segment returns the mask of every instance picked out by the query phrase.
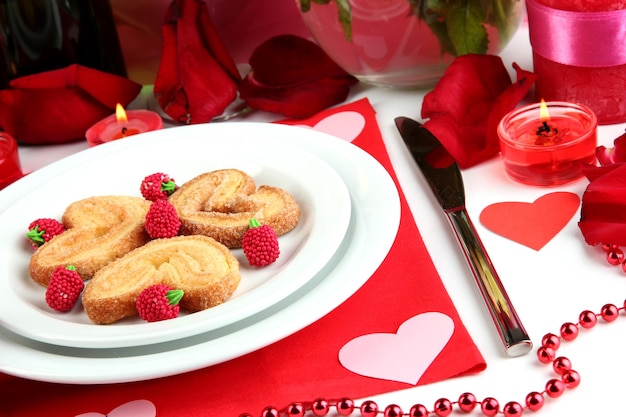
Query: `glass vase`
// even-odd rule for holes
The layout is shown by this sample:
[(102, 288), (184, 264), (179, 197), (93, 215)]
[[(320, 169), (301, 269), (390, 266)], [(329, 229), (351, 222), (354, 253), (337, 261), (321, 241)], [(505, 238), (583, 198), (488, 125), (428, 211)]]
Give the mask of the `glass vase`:
[(312, 36), (327, 54), (345, 70), (364, 82), (381, 86), (425, 88), (433, 86), (456, 56), (468, 53), (498, 54), (509, 41), (517, 29), (525, 11), (523, 0), (484, 0), (476, 2), (468, 0), (451, 0), (439, 3), (440, 10), (425, 10), (427, 0), (348, 0), (350, 21), (346, 26), (345, 13), (343, 23), (334, 1), (324, 4), (310, 3), (310, 9), (301, 13), (304, 21)]

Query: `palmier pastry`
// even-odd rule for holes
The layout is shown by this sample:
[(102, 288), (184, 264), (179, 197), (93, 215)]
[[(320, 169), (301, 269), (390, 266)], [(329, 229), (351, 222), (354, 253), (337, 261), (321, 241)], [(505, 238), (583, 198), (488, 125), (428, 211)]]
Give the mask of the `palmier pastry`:
[(146, 214), (150, 206), (150, 202), (142, 198), (126, 196), (96, 196), (74, 202), (67, 207), (62, 218), (66, 231), (55, 237), (37, 249), (30, 260), (29, 271), (33, 280), (42, 285), (46, 286), (54, 269), (58, 266), (72, 264), (83, 280), (88, 280), (103, 266), (147, 242), (149, 238), (144, 226)]
[(267, 185), (263, 185), (257, 188), (253, 179), (246, 173), (236, 169), (223, 169), (202, 174), (185, 183), (169, 197), (169, 201), (176, 209), (182, 224), (180, 233), (184, 235), (200, 234), (211, 237), (230, 248), (240, 248), (242, 238), (249, 226), (249, 221), (255, 217), (261, 224), (270, 225), (279, 236), (293, 229), (298, 223), (300, 216), (300, 208), (293, 196), (283, 189)]
[(184, 294), (180, 302), (181, 309), (191, 312), (202, 310), (221, 304), (230, 297), (240, 283), (239, 261), (224, 245), (206, 236), (194, 236), (181, 236), (154, 240), (100, 269), (86, 286), (82, 296), (82, 304), (89, 318), (96, 324), (108, 324), (137, 314), (136, 299), (143, 289), (155, 284), (165, 284), (173, 288), (183, 290)]

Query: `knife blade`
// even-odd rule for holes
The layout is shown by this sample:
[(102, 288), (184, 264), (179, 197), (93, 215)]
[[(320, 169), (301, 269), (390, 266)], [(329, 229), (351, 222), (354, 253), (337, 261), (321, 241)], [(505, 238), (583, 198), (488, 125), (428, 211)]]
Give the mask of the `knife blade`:
[(532, 350), (532, 343), (498, 275), (470, 218), (465, 205), (465, 193), (462, 175), (458, 166), (436, 137), (418, 122), (407, 117), (399, 117), (394, 120), (405, 144), (432, 190), (449, 222), (463, 251), (466, 260), (490, 314), (506, 353), (512, 357), (524, 355)]

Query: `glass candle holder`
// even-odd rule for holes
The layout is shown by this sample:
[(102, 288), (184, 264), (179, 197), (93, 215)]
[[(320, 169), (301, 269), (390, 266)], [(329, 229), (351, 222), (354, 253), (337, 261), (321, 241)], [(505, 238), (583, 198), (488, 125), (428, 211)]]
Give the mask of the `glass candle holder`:
[(16, 140), (8, 134), (4, 132), (0, 132), (0, 189), (2, 189), (9, 185), (23, 176), (18, 151), (18, 146)]
[(512, 111), (501, 120), (497, 130), (500, 142), (500, 147), (506, 173), (512, 180), (525, 184), (539, 186), (554, 186), (571, 182), (582, 177), (581, 165), (596, 162), (595, 151), (597, 144), (597, 118), (594, 112), (585, 106), (566, 102), (543, 102), (529, 105)]

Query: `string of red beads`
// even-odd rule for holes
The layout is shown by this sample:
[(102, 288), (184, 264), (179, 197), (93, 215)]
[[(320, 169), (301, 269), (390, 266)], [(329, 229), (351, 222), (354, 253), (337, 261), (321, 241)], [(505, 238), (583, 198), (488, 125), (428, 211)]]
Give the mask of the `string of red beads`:
[(620, 265), (623, 271), (626, 272), (626, 257), (624, 253), (620, 247), (616, 245), (604, 244), (603, 243), (602, 248), (606, 253), (606, 258), (608, 263), (615, 266)]
[[(322, 417), (328, 415), (333, 408), (341, 416), (349, 416), (358, 409), (361, 417), (425, 417), (432, 415), (439, 417), (447, 417), (452, 413), (455, 407), (465, 413), (473, 412), (477, 407), (485, 417), (493, 417), (501, 413), (504, 417), (521, 417), (525, 410), (538, 411), (543, 407), (546, 397), (559, 398), (566, 389), (572, 389), (580, 385), (580, 376), (572, 367), (571, 361), (565, 356), (555, 356), (563, 341), (573, 341), (578, 336), (580, 328), (591, 329), (601, 320), (607, 323), (615, 321), (626, 308), (626, 299), (621, 307), (611, 304), (605, 304), (597, 314), (589, 310), (581, 312), (576, 323), (568, 321), (560, 326), (559, 334), (549, 333), (542, 338), (542, 342), (536, 353), (539, 363), (550, 364), (557, 377), (549, 380), (541, 392), (535, 391), (527, 394), (523, 405), (515, 401), (509, 401), (500, 408), (500, 402), (492, 397), (488, 397), (479, 402), (472, 393), (467, 392), (460, 395), (456, 402), (445, 398), (438, 399), (430, 410), (424, 404), (414, 404), (407, 413), (398, 404), (390, 404), (381, 410), (376, 402), (369, 399), (358, 405), (351, 399), (343, 398), (336, 400), (317, 399), (311, 402), (295, 402), (282, 409), (269, 406), (264, 408), (260, 417), (304, 417), (308, 415)], [(239, 417), (254, 417), (246, 413)]]

